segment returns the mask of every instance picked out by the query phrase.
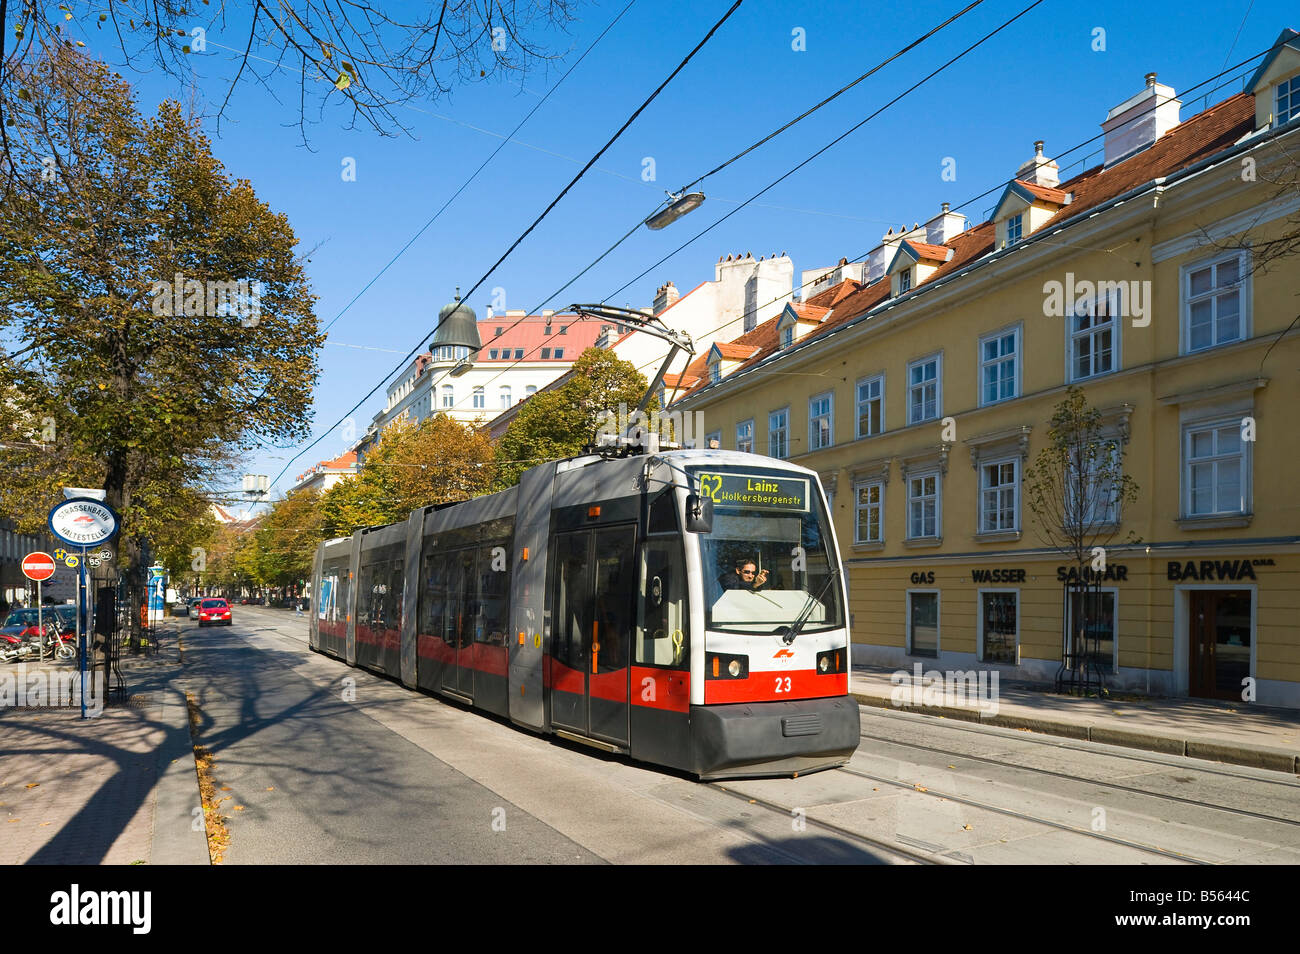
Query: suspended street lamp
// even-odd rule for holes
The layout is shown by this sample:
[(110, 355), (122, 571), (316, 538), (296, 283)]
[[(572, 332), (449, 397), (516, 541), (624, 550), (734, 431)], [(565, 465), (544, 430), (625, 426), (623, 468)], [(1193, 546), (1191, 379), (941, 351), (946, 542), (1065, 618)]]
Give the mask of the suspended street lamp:
[(699, 207), (705, 199), (705, 195), (701, 192), (692, 192), (683, 194), (675, 195), (668, 193), (670, 202), (667, 207), (646, 219), (644, 223), (650, 230), (659, 230)]

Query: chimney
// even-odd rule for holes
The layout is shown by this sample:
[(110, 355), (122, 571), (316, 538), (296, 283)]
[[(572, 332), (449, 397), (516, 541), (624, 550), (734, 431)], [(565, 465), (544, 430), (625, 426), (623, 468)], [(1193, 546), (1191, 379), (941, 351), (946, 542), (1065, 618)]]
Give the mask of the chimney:
[(1176, 97), (1173, 87), (1157, 83), (1155, 72), (1145, 75), (1145, 88), (1139, 93), (1111, 109), (1102, 125), (1104, 135), (1104, 166), (1108, 167), (1125, 159), (1150, 146), (1160, 137), (1178, 125), (1181, 103)]
[(673, 282), (669, 281), (665, 285), (658, 288), (653, 302), (653, 315), (657, 316), (667, 309), (679, 299), (680, 295)]
[(1040, 140), (1034, 142), (1035, 156), (1020, 166), (1015, 175), (1016, 179), (1037, 185), (1054, 188), (1058, 186), (1060, 181), (1058, 164), (1054, 160), (1044, 157), (1043, 152), (1044, 141)]
[(941, 212), (925, 224), (926, 232), (926, 243), (934, 245), (944, 245), (958, 234), (964, 231), (966, 227), (966, 217), (959, 213), (951, 213), (949, 203), (944, 202), (941, 207)]

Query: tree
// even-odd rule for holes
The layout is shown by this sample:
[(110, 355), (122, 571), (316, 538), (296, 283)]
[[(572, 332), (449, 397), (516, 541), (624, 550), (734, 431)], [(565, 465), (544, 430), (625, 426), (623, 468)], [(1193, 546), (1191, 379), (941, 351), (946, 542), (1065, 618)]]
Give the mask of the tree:
[[(1082, 389), (1071, 386), (1064, 400), (1055, 407), (1048, 431), (1048, 441), (1025, 474), (1025, 497), (1036, 520), (1038, 535), (1049, 546), (1065, 555), (1073, 567), (1064, 584), (1069, 608), (1063, 626), (1073, 623), (1066, 635), (1066, 649), (1057, 685), (1100, 686), (1100, 675), (1086, 644), (1098, 621), (1099, 603), (1097, 588), (1106, 569), (1106, 548), (1120, 531), (1123, 505), (1135, 501), (1139, 492), (1135, 480), (1123, 470), (1125, 442), (1117, 436), (1106, 436), (1101, 412), (1089, 405)], [(1138, 542), (1131, 531), (1126, 542)]]
[[(395, 108), (438, 98), (460, 83), (525, 71), (550, 55), (538, 37), (574, 20), (575, 4), (569, 0), (494, 3), (471, 0), (444, 0), (440, 4), (404, 6), (399, 17), (371, 5), (308, 0), (211, 6), (208, 0), (152, 0), (141, 5), (114, 0), (54, 4), (0, 2), (0, 113), (7, 112), (24, 90), (23, 72), (63, 47), (86, 47), (118, 60), (118, 66), (141, 72), (161, 72), (185, 84), (192, 83), (197, 60), (223, 49), (234, 51), (236, 66), (216, 118), (219, 123), (239, 83), (249, 76), (275, 96), (282, 86), (273, 80), (279, 70), (297, 86), (298, 124), (304, 133), (310, 104), (318, 104), (321, 113), (335, 102), (351, 109), (350, 126), (359, 122), (387, 136), (406, 129)], [(0, 115), (0, 154), (12, 152)]]
[(18, 346), (0, 361), (7, 414), (0, 425), (0, 503), (27, 528), (39, 525), (62, 484), (102, 487), (124, 522), (117, 547), (133, 584), (140, 580), (140, 546), (145, 539), (166, 540), (178, 520), (195, 519), (206, 487), (230, 486), (239, 454), (259, 442), (278, 443), (305, 435), (321, 337), (290, 223), (258, 200), (248, 181), (230, 181), (195, 120), (185, 119), (178, 104), (166, 101), (147, 122), (137, 113), (129, 87), (102, 65), (61, 47), (21, 76), (28, 94), (11, 113), (17, 175), (25, 186), (9, 195), (0, 224), (0, 339)]
[(411, 512), (423, 506), (467, 500), (490, 491), (496, 469), (491, 442), (474, 428), (464, 426), (441, 413), (414, 425), (402, 418), (389, 425), (363, 463), (358, 475), (340, 481), (327, 491), (321, 503), (324, 533), (329, 536), (346, 536), (363, 527), (405, 520)]
[[(503, 488), (517, 484), (523, 471), (541, 462), (575, 456), (590, 444), (604, 414), (611, 412), (617, 415), (620, 405), (635, 410), (645, 393), (648, 383), (632, 364), (603, 349), (589, 348), (575, 362), (567, 380), (555, 388), (538, 392), (526, 400), (498, 443), (496, 455), (499, 468), (496, 487)], [(657, 400), (649, 405), (648, 411), (657, 411)]]

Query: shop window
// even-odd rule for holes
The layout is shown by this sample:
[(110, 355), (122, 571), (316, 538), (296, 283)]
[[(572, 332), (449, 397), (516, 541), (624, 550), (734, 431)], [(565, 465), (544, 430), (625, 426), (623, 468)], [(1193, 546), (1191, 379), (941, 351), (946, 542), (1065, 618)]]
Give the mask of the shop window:
[(1096, 669), (1105, 674), (1114, 674), (1116, 670), (1117, 618), (1117, 590), (1112, 588), (1100, 590), (1093, 588), (1082, 589), (1073, 588), (1066, 590), (1066, 642), (1063, 650), (1068, 654), (1071, 639), (1079, 640), (1079, 652), (1086, 653)]
[(986, 591), (979, 593), (979, 617), (980, 661), (988, 663), (1018, 664), (1018, 591)]
[(908, 654), (916, 656), (937, 657), (939, 648), (939, 592), (908, 592), (907, 597), (907, 634)]

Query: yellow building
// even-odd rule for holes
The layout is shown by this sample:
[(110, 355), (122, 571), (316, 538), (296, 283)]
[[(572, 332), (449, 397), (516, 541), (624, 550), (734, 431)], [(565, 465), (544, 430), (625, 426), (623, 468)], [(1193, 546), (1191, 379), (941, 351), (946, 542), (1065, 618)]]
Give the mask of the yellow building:
[(1288, 29), (1243, 92), (1180, 123), (1176, 93), (1149, 74), (1144, 88), (1106, 116), (1104, 163), (1063, 182), (1041, 147), (1006, 186), (990, 221), (971, 227), (946, 207), (925, 225), (887, 234), (868, 260), (867, 283), (846, 280), (696, 361), (683, 377), (699, 381), (672, 409), (704, 412), (705, 429), (727, 447), (784, 457), (819, 471), (829, 497), (850, 584), (855, 662), (907, 669), (997, 667), (1005, 676), (1051, 681), (1062, 664), (1068, 559), (1044, 543), (1024, 496), (1025, 473), (1047, 441), (1048, 421), (1072, 384), (1082, 388), (1138, 487), (1137, 499), (1120, 507), (1100, 583), (1099, 660), (1108, 686), (1163, 694), (1240, 699), (1300, 708), (1300, 513), (1292, 483), (1300, 455), (1300, 257), (1279, 255), (1300, 226), (1300, 36)]

